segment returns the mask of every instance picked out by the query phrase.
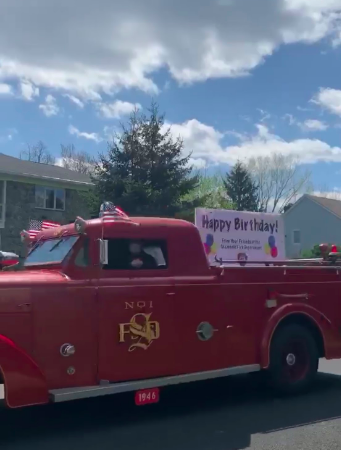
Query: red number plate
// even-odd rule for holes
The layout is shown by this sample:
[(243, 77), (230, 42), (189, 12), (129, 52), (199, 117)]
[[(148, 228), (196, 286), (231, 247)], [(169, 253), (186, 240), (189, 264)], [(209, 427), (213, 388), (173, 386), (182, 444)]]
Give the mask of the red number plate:
[(159, 400), (159, 388), (153, 388), (151, 389), (141, 390), (136, 392), (135, 395), (135, 404), (139, 406), (140, 406), (153, 403), (157, 403)]

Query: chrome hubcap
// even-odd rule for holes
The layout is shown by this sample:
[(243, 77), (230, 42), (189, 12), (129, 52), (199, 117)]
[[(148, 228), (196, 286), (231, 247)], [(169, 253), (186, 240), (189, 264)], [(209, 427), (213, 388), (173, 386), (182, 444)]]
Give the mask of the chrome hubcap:
[(286, 361), (289, 366), (293, 366), (295, 364), (296, 360), (296, 358), (294, 354), (290, 353), (289, 353), (286, 358)]

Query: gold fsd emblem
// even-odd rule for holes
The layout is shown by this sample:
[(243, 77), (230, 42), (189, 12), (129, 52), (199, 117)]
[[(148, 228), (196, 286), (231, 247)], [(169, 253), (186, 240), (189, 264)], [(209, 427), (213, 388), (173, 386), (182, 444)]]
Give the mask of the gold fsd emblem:
[(151, 321), (150, 318), (152, 313), (146, 314), (141, 313), (137, 313), (131, 318), (129, 323), (125, 323), (119, 324), (119, 342), (122, 343), (128, 341), (130, 344), (128, 351), (130, 352), (135, 350), (137, 348), (141, 348), (147, 350), (154, 340), (159, 339), (160, 335), (160, 327), (159, 322), (155, 321)]

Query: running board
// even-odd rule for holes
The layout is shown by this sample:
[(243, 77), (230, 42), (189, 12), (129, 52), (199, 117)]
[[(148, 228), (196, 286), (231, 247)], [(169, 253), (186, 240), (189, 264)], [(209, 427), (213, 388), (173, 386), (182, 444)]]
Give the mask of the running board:
[(260, 365), (248, 365), (216, 370), (167, 377), (157, 378), (135, 381), (123, 382), (73, 388), (56, 389), (49, 391), (51, 402), (61, 402), (79, 399), (130, 392), (151, 388), (161, 387), (179, 384), (212, 379), (235, 375), (244, 374), (260, 371)]

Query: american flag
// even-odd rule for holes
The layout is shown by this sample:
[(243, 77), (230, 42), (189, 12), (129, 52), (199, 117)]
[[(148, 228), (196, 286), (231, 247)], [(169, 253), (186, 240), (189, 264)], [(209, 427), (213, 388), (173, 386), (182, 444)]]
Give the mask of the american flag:
[(33, 239), (38, 235), (40, 231), (46, 230), (52, 228), (59, 227), (60, 225), (61, 224), (52, 221), (42, 220), (38, 220), (32, 219), (29, 224), (29, 228), (28, 232), (31, 239)]
[(105, 202), (101, 205), (100, 209), (100, 213), (99, 215), (103, 220), (105, 222), (113, 222), (119, 220), (130, 220), (127, 214), (120, 208), (116, 206), (111, 202)]

